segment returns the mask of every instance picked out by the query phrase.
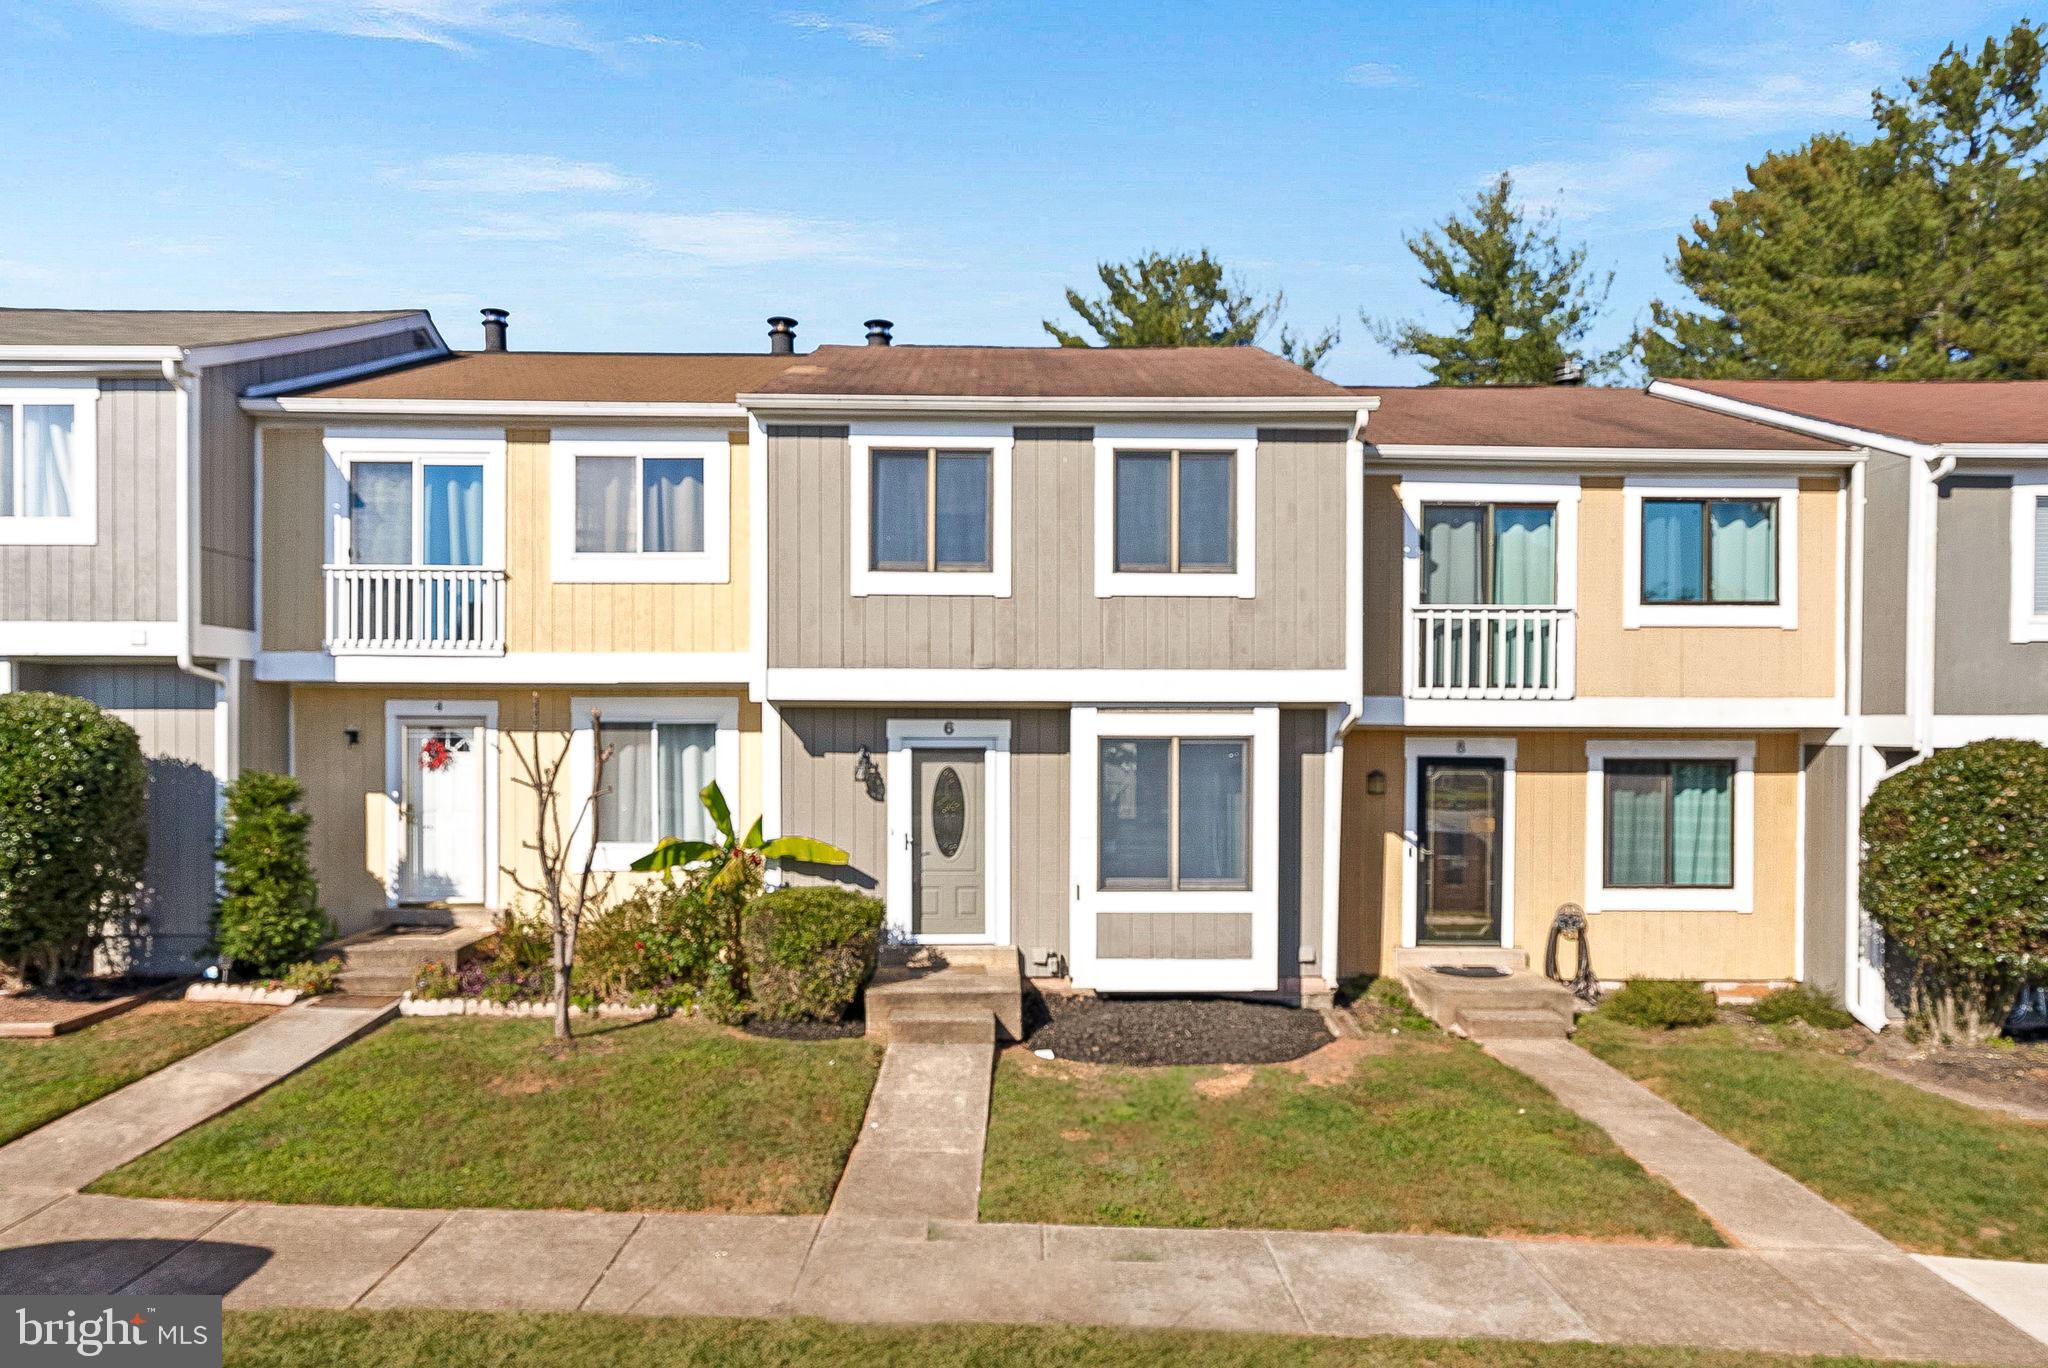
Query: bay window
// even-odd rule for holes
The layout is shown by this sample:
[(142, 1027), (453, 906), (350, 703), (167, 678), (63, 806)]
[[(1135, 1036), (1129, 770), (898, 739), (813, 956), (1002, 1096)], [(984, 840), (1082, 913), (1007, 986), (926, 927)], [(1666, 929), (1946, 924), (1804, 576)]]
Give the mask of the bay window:
[(1099, 876), (1102, 889), (1224, 890), (1249, 888), (1249, 738), (1137, 737), (1099, 740)]

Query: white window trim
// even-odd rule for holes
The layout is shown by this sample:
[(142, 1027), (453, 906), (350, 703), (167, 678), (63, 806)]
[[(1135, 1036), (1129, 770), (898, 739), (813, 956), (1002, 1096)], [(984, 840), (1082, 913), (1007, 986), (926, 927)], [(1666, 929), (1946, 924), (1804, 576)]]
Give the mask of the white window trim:
[[(892, 939), (921, 944), (1011, 944), (1010, 872), (1011, 866), (1010, 787), (1011, 723), (1007, 720), (971, 719), (891, 719), (886, 724), (888, 751), (885, 773), (888, 839), (885, 858), (885, 923)], [(984, 838), (988, 854), (985, 876), (986, 914), (985, 935), (940, 934), (918, 935), (913, 931), (916, 787), (912, 751), (944, 747), (984, 752)]]
[[(850, 519), (850, 595), (857, 598), (875, 596), (962, 596), (1008, 598), (1012, 592), (1013, 456), (1014, 428), (975, 424), (926, 423), (915, 425), (878, 423), (853, 426), (848, 438), (848, 482)], [(990, 456), (990, 568), (985, 571), (905, 571), (872, 569), (871, 530), (873, 452), (879, 450), (922, 448), (988, 452)]]
[[(409, 462), (415, 465), (481, 465), (484, 479), (484, 545), (482, 567), (420, 567), (504, 569), (506, 562), (506, 445), (502, 432), (455, 434), (440, 432), (404, 436), (387, 432), (371, 434), (331, 431), (324, 438), (326, 461), (325, 489), (328, 507), (325, 556), (327, 565), (347, 564), (350, 552), (349, 491), (353, 465), (360, 462)], [(418, 471), (414, 475), (413, 539), (416, 565), (424, 529), (418, 502)]]
[(2010, 530), (2011, 572), (2010, 639), (2013, 643), (2035, 643), (2048, 641), (2048, 613), (2036, 613), (2034, 603), (2034, 581), (2037, 558), (2048, 554), (2048, 546), (2037, 546), (2035, 509), (2037, 500), (2048, 499), (2048, 470), (2030, 468), (2016, 472), (2013, 480)]
[(1556, 509), (1555, 607), (1576, 610), (1578, 585), (1578, 520), (1581, 491), (1579, 475), (1493, 477), (1482, 473), (1443, 478), (1402, 478), (1398, 488), (1404, 514), (1403, 583), (1404, 604), (1410, 609), (1422, 606), (1422, 524), (1425, 504), (1554, 504)]
[(1515, 882), (1516, 802), (1518, 742), (1513, 738), (1442, 736), (1408, 738), (1404, 745), (1404, 804), (1401, 947), (1416, 948), (1419, 936), (1419, 882), (1422, 841), (1420, 831), (1419, 766), (1426, 759), (1497, 759), (1503, 761), (1502, 835), (1498, 846), (1501, 863), (1501, 947), (1515, 946)]
[[(1583, 904), (1588, 914), (1609, 911), (1707, 911), (1749, 913), (1754, 910), (1753, 875), (1755, 835), (1754, 776), (1756, 745), (1752, 740), (1599, 740), (1586, 742), (1586, 865)], [(1725, 760), (1735, 762), (1732, 802), (1733, 880), (1730, 888), (1608, 888), (1605, 883), (1606, 761), (1611, 760)]]
[[(1677, 626), (1696, 627), (1774, 627), (1792, 631), (1798, 627), (1799, 489), (1796, 475), (1718, 479), (1707, 483), (1687, 477), (1629, 476), (1624, 484), (1622, 617), (1624, 629)], [(1777, 498), (1777, 551), (1778, 603), (1766, 605), (1645, 603), (1642, 598), (1642, 513), (1644, 498), (1736, 499)]]
[[(1127, 712), (1077, 706), (1071, 713), (1071, 861), (1074, 897), (1069, 950), (1071, 980), (1076, 987), (1110, 991), (1272, 991), (1278, 988), (1279, 778), (1279, 708), (1262, 706), (1229, 711)], [(1250, 887), (1242, 890), (1104, 890), (1099, 887), (1099, 742), (1105, 737), (1250, 737), (1252, 749), (1250, 768)], [(1118, 912), (1199, 913), (1251, 913), (1253, 951), (1248, 959), (1138, 959), (1105, 961), (1096, 956), (1098, 914)]]
[[(549, 455), (551, 578), (558, 583), (726, 583), (730, 581), (731, 495), (731, 448), (725, 430), (558, 430), (552, 434)], [(703, 464), (703, 550), (699, 552), (579, 552), (576, 548), (575, 463), (582, 456), (701, 460)]]
[[(591, 710), (597, 710), (604, 724), (710, 724), (716, 726), (713, 773), (731, 809), (735, 825), (743, 829), (751, 819), (743, 815), (740, 780), (739, 702), (731, 697), (645, 696), (578, 696), (570, 701), (571, 751), (569, 809), (565, 820), (575, 822), (592, 796), (596, 757), (596, 737), (591, 725)], [(604, 841), (597, 844), (594, 867), (606, 871), (624, 871), (653, 848), (654, 842)], [(579, 851), (589, 846), (590, 827), (587, 818), (579, 826), (574, 840)], [(656, 833), (655, 841), (673, 833)]]
[[(0, 545), (94, 545), (97, 541), (97, 417), (98, 381), (90, 378), (60, 379), (38, 379), (32, 384), (10, 383), (0, 387), (0, 407), (27, 405), (69, 406), (73, 411), (72, 431), (71, 512), (61, 517), (0, 516)], [(25, 469), (21, 448), (23, 434), (18, 423), (14, 435), (17, 471)]]
[[(1200, 428), (1110, 424), (1095, 428), (1094, 511), (1095, 595), (1102, 598), (1133, 596), (1224, 598), (1253, 598), (1256, 592), (1257, 429), (1239, 426)], [(1234, 458), (1235, 570), (1228, 572), (1121, 572), (1115, 569), (1115, 464), (1118, 451), (1153, 451), (1163, 449), (1230, 453)]]
[(400, 907), (406, 843), (401, 765), (411, 763), (411, 758), (403, 755), (402, 723), (445, 718), (452, 723), (475, 722), (481, 724), (484, 808), (482, 816), (481, 887), (484, 906), (499, 906), (497, 892), (500, 879), (498, 815), (499, 801), (499, 713), (497, 701), (468, 699), (388, 699), (384, 706), (385, 750), (384, 888), (387, 908)]

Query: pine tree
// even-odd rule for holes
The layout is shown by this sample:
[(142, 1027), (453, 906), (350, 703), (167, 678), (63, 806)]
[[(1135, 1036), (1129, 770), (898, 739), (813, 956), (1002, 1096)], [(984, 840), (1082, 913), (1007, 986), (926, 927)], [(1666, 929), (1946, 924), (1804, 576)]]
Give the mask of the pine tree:
[(1595, 281), (1586, 274), (1587, 249), (1562, 246), (1550, 214), (1530, 220), (1514, 202), (1511, 176), (1503, 172), (1473, 200), (1467, 211), (1404, 243), (1423, 268), (1423, 282), (1465, 314), (1454, 332), (1435, 332), (1416, 321), (1379, 321), (1360, 315), (1386, 346), (1397, 353), (1423, 357), (1434, 384), (1550, 383), (1562, 365), (1572, 361), (1595, 371), (1612, 363), (1610, 358), (1587, 358), (1577, 349), (1604, 304), (1613, 275)]
[(1873, 94), (1874, 137), (1863, 143), (1835, 133), (1814, 138), (1790, 153), (1773, 153), (1749, 171), (1748, 183), (1714, 204), (1679, 242), (1673, 273), (1704, 307), (1693, 309), (1657, 301), (1636, 347), (1652, 375), (1691, 377), (1893, 378), (2014, 378), (2048, 376), (2048, 234), (2041, 233), (2048, 192), (2040, 165), (2048, 118), (2039, 101), (2044, 55), (2041, 28), (2022, 21), (2003, 40), (1989, 39), (1974, 57), (1951, 45), (1924, 77), (1907, 79), (1902, 95)]
[(1277, 326), (1276, 345), (1281, 355), (1312, 371), (1340, 339), (1335, 327), (1311, 338), (1277, 325), (1286, 299), (1281, 291), (1261, 300), (1238, 279), (1227, 278), (1224, 267), (1205, 249), (1193, 254), (1148, 253), (1129, 263), (1101, 263), (1096, 270), (1105, 292), (1092, 300), (1071, 288), (1065, 291), (1066, 302), (1093, 337), (1065, 329), (1049, 319), (1042, 325), (1062, 346), (1163, 347), (1252, 345)]

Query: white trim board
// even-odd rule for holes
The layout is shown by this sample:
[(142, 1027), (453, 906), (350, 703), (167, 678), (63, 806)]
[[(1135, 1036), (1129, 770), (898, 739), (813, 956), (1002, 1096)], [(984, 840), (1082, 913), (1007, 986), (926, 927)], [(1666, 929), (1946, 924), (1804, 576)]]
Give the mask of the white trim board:
[[(1696, 476), (1649, 477), (1630, 477), (1624, 483), (1622, 617), (1624, 629), (1667, 627), (1774, 627), (1792, 631), (1798, 627), (1799, 493), (1797, 476), (1756, 476), (1703, 480)], [(1713, 499), (1767, 498), (1776, 500), (1776, 604), (1676, 604), (1652, 603), (1643, 601), (1642, 536), (1643, 505), (1646, 498)]]
[[(892, 718), (887, 721), (885, 889), (886, 923), (894, 939), (927, 944), (1011, 944), (1010, 870), (1011, 866), (1010, 789), (1011, 722), (997, 719)], [(913, 931), (916, 791), (912, 751), (921, 749), (975, 749), (984, 752), (984, 838), (989, 855), (985, 872), (986, 932), (981, 935), (918, 935)]]
[[(548, 451), (550, 570), (553, 583), (660, 584), (721, 584), (731, 582), (730, 549), (733, 516), (730, 443), (725, 429), (588, 430), (553, 430)], [(641, 492), (638, 461), (649, 459), (699, 460), (702, 467), (702, 550), (694, 552), (650, 552), (590, 553), (577, 551), (576, 462), (585, 456), (635, 459), (635, 508)]]
[[(1751, 913), (1755, 908), (1753, 875), (1756, 814), (1754, 799), (1755, 741), (1726, 739), (1677, 739), (1640, 740), (1616, 739), (1586, 742), (1586, 864), (1582, 903), (1589, 915), (1609, 911), (1693, 911)], [(1732, 886), (1727, 888), (1608, 888), (1605, 883), (1605, 764), (1609, 759), (1726, 760), (1734, 762), (1732, 794)]]
[(778, 702), (893, 703), (907, 698), (970, 701), (978, 705), (1002, 703), (1067, 703), (1191, 705), (1308, 704), (1347, 704), (1352, 680), (1346, 670), (1125, 670), (768, 668), (766, 695)]
[[(962, 596), (1007, 598), (1011, 596), (1014, 501), (1014, 429), (1006, 425), (925, 423), (920, 425), (865, 423), (851, 427), (847, 441), (849, 532), (849, 593), (854, 599), (875, 596)], [(876, 450), (958, 450), (989, 454), (989, 570), (923, 571), (881, 570), (872, 567), (872, 471)], [(927, 499), (937, 499), (936, 490), (927, 488)]]
[(1671, 698), (1581, 697), (1546, 701), (1475, 700), (1413, 700), (1377, 694), (1364, 699), (1359, 721), (1362, 725), (1458, 730), (1557, 728), (1612, 730), (1832, 730), (1845, 724), (1842, 702), (1833, 698)]
[(1404, 802), (1401, 947), (1416, 948), (1419, 936), (1419, 866), (1423, 847), (1420, 833), (1419, 768), (1423, 760), (1491, 759), (1503, 761), (1502, 834), (1499, 842), (1501, 905), (1499, 946), (1514, 947), (1516, 805), (1518, 741), (1514, 738), (1488, 737), (1433, 736), (1407, 738), (1404, 743)]
[[(1093, 486), (1094, 591), (1097, 597), (1185, 597), (1250, 599), (1256, 597), (1258, 456), (1257, 429), (1237, 427), (1181, 427), (1106, 423), (1095, 428)], [(1233, 569), (1226, 572), (1171, 572), (1121, 571), (1116, 568), (1115, 466), (1118, 452), (1162, 450), (1229, 454), (1232, 458), (1233, 506)]]
[[(1069, 941), (1070, 974), (1074, 986), (1112, 992), (1264, 992), (1278, 988), (1279, 758), (1279, 711), (1271, 706), (1200, 712), (1117, 711), (1082, 705), (1071, 710), (1070, 770), (1071, 870), (1074, 892)], [(1106, 890), (1099, 887), (1098, 758), (1101, 738), (1130, 737), (1248, 737), (1250, 746), (1247, 802), (1251, 813), (1249, 888), (1242, 890)], [(1097, 915), (1104, 912), (1249, 913), (1252, 919), (1252, 953), (1248, 959), (1101, 959), (1097, 954)]]
[(750, 660), (744, 653), (610, 652), (537, 652), (478, 655), (334, 656), (321, 650), (260, 653), (255, 660), (256, 678), (264, 681), (359, 684), (429, 682), (451, 684), (606, 684), (747, 685)]
[[(598, 710), (601, 723), (707, 723), (715, 726), (714, 777), (727, 800), (735, 823), (744, 831), (746, 802), (754, 796), (742, 793), (740, 775), (739, 701), (729, 696), (575, 696), (570, 699), (570, 781), (565, 817), (575, 823), (592, 791), (596, 752), (595, 737), (590, 722), (592, 709)], [(653, 841), (600, 841), (595, 856), (595, 868), (610, 872), (626, 871), (634, 860), (648, 853), (660, 838), (677, 833), (657, 832)], [(579, 851), (588, 848), (590, 834), (586, 823), (570, 833)]]
[(401, 906), (401, 865), (404, 855), (403, 789), (399, 771), (402, 721), (445, 716), (452, 720), (473, 720), (481, 723), (484, 801), (481, 894), (485, 906), (501, 906), (498, 893), (503, 872), (499, 864), (499, 754), (498, 703), (493, 700), (457, 699), (389, 699), (384, 704), (385, 757), (384, 790), (385, 801), (383, 882), (387, 909)]

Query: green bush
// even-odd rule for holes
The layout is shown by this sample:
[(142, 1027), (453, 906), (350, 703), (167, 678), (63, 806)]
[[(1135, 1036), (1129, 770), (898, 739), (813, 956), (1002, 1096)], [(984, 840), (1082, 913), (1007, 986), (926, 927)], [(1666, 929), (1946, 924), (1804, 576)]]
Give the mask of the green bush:
[(768, 1020), (835, 1020), (844, 1016), (876, 968), (884, 910), (881, 901), (839, 886), (807, 886), (780, 889), (759, 896), (746, 907), (742, 936), (753, 1011)]
[(1822, 1030), (1845, 1029), (1855, 1024), (1855, 1018), (1833, 999), (1804, 984), (1771, 991), (1749, 1008), (1752, 1019), (1764, 1025), (1800, 1021)]
[(0, 694), (0, 981), (50, 981), (85, 967), (95, 940), (108, 919), (134, 911), (147, 857), (147, 771), (135, 730), (85, 700), (40, 692)]
[(1883, 780), (1872, 793), (1861, 818), (1865, 857), (1860, 882), (1861, 901), (1905, 963), (1909, 1016), (1940, 1039), (1974, 1043), (1998, 1032), (2026, 983), (2048, 972), (2048, 747), (2029, 741), (1985, 740), (1937, 754)]
[(318, 996), (336, 991), (340, 987), (341, 966), (338, 961), (331, 959), (303, 960), (290, 966), (274, 980), (278, 986), (296, 990), (308, 996)]
[(305, 960), (333, 933), (322, 907), (309, 853), (310, 816), (298, 807), (303, 793), (297, 780), (281, 774), (250, 770), (228, 785), (226, 834), (220, 848), (222, 892), (215, 914), (214, 951), (241, 972), (260, 977), (272, 977)]
[(648, 883), (613, 905), (585, 917), (579, 936), (576, 996), (595, 1002), (631, 1003), (676, 1009), (694, 1005), (708, 982), (724, 976), (731, 954), (722, 955), (724, 918), (704, 880), (691, 878), (678, 882)]
[(1715, 1022), (1717, 999), (1697, 982), (1681, 980), (1632, 979), (1608, 997), (1599, 1009), (1602, 1014), (1629, 1025), (1657, 1029), (1704, 1026)]

